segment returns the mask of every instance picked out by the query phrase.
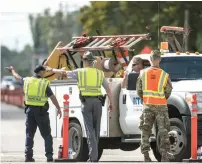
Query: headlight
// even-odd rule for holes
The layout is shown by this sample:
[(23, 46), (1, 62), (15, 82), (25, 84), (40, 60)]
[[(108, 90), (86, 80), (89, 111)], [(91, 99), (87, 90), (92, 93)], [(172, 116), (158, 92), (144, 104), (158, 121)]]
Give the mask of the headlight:
[(15, 88), (15, 87), (11, 85), (9, 88), (9, 90), (14, 90)]
[(192, 102), (191, 104), (192, 99), (192, 95), (195, 94), (197, 95), (197, 99), (198, 113), (202, 114), (202, 92), (191, 93), (189, 92), (187, 93), (185, 93), (185, 99), (188, 104), (191, 110), (192, 106)]

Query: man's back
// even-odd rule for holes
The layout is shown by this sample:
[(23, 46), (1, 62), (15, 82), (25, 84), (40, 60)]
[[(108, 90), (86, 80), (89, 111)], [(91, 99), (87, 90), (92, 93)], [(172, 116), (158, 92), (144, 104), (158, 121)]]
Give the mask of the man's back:
[(103, 83), (104, 78), (104, 74), (103, 71), (99, 70), (95, 68), (86, 67), (88, 68), (84, 68), (78, 69), (78, 86), (80, 90), (82, 96), (97, 96), (102, 95), (101, 90), (101, 86)]
[(159, 68), (150, 67), (142, 71), (141, 72), (140, 77), (141, 75), (142, 87), (141, 87), (143, 94), (143, 101), (145, 105), (165, 105), (167, 104), (164, 92), (164, 90), (167, 84), (168, 79), (168, 75), (166, 72)]

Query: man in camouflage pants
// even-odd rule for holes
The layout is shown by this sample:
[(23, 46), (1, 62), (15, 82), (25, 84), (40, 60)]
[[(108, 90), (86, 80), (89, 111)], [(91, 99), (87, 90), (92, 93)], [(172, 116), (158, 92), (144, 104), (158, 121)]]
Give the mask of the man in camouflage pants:
[(139, 126), (142, 132), (141, 137), (141, 153), (144, 154), (144, 162), (151, 162), (149, 155), (150, 146), (149, 139), (151, 135), (153, 125), (155, 121), (157, 122), (158, 130), (160, 137), (160, 152), (162, 157), (161, 160), (163, 162), (168, 162), (169, 158), (173, 158), (173, 155), (169, 153), (170, 149), (170, 143), (168, 133), (170, 130), (170, 125), (168, 113), (167, 102), (166, 100), (168, 99), (171, 93), (172, 89), (172, 85), (169, 76), (166, 72), (159, 68), (159, 66), (161, 59), (161, 53), (156, 50), (151, 52), (150, 60), (151, 58), (151, 67), (148, 68), (141, 71), (136, 84), (137, 93), (142, 100), (144, 105), (143, 113), (141, 117), (140, 126)]

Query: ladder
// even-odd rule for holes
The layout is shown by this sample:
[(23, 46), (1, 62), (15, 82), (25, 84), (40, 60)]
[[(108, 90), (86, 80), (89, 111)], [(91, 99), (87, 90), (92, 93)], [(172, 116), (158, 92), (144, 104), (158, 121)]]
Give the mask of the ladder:
[[(73, 40), (65, 46), (56, 48), (57, 49), (63, 54), (68, 54), (68, 55), (71, 59), (75, 67), (78, 68), (78, 66), (73, 57), (73, 55), (77, 53), (77, 52), (94, 51), (98, 51), (101, 57), (101, 51), (103, 55), (105, 58), (105, 54), (104, 51), (112, 51), (115, 60), (120, 62), (125, 69), (128, 66), (129, 62), (129, 57), (127, 51), (134, 51), (130, 48), (143, 40), (151, 40), (151, 35), (152, 34), (148, 33), (146, 34), (141, 34), (133, 35), (135, 34), (129, 35), (118, 35), (98, 36), (88, 36), (84, 35), (79, 37), (73, 37)], [(77, 45), (76, 49), (75, 47), (76, 43)], [(79, 45), (78, 43), (83, 43)]]
[[(110, 51), (120, 49), (120, 48), (124, 50), (130, 50), (132, 46), (143, 40), (151, 40), (151, 36), (149, 32), (148, 34), (126, 35), (118, 35), (100, 36), (94, 36), (86, 37), (82, 36), (78, 37), (73, 37), (73, 41), (72, 41), (65, 46), (63, 47), (57, 48), (59, 49), (61, 53), (69, 52), (73, 52), (92, 51)], [(78, 41), (83, 39), (85, 40), (89, 39), (89, 41), (87, 45), (82, 46), (78, 48), (73, 48), (73, 45)], [(119, 44), (116, 44), (117, 43)]]

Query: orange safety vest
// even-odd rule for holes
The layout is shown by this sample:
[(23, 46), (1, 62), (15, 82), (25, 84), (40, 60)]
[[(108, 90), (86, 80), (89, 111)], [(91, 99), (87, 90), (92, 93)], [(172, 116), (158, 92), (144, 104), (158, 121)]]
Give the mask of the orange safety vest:
[(142, 82), (143, 92), (143, 101), (145, 105), (166, 105), (167, 103), (167, 101), (165, 97), (164, 90), (165, 87), (167, 83), (168, 79), (168, 75), (166, 72), (159, 68), (153, 68), (151, 67), (145, 70), (141, 71)]

